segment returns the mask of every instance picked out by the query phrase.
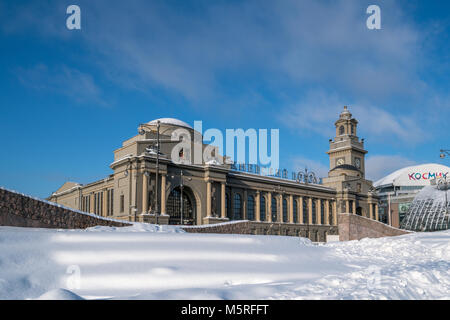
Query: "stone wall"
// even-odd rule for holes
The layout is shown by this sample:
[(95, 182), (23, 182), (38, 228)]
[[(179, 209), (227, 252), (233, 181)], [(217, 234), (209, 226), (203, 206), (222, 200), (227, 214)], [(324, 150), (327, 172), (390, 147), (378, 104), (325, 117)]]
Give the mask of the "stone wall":
[(381, 222), (377, 221), (364, 217), (353, 214), (339, 214), (338, 218), (339, 236), (339, 241), (358, 240), (365, 238), (376, 238), (390, 236), (395, 236), (402, 235), (410, 233), (410, 232), (392, 227)]
[(311, 241), (318, 242), (325, 242), (327, 235), (338, 235), (338, 230), (337, 226), (319, 225), (306, 225), (300, 224), (278, 223), (247, 221), (237, 221), (235, 222), (230, 222), (215, 224), (201, 226), (183, 227), (186, 232), (193, 233), (209, 233), (232, 234), (272, 235), (292, 236), (309, 238)]
[(103, 218), (64, 207), (57, 204), (41, 200), (8, 190), (0, 188), (0, 226), (30, 227), (41, 228), (81, 229), (96, 226), (111, 226), (118, 227), (129, 226), (130, 224)]

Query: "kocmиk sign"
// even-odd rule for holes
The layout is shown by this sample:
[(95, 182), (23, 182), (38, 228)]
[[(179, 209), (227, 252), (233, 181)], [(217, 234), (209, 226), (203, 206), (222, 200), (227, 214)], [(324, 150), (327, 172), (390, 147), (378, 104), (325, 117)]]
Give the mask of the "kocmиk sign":
[(411, 172), (413, 173), (408, 173), (408, 176), (410, 181), (429, 180), (437, 178), (446, 178), (448, 173), (449, 172), (443, 173), (445, 172), (423, 172), (425, 173), (417, 172)]

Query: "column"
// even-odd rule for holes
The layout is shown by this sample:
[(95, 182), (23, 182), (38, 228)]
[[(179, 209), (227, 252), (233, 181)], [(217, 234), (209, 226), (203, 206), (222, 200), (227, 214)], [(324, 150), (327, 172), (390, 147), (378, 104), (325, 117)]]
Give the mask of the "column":
[(166, 214), (166, 176), (167, 175), (163, 174), (161, 176), (161, 214), (164, 215)]
[(312, 224), (312, 198), (309, 198), (308, 201), (308, 224)]
[(107, 189), (104, 189), (103, 192), (103, 197), (102, 214), (105, 218), (107, 215), (107, 198), (108, 192), (107, 194)]
[(356, 214), (356, 200), (357, 199), (353, 200), (352, 205), (352, 214)]
[(350, 202), (347, 198), (346, 203), (346, 212), (344, 213), (351, 213), (350, 208)]
[(379, 221), (379, 217), (378, 204), (375, 204), (375, 220), (378, 221)]
[(297, 212), (294, 213), (293, 206), (294, 208), (293, 203), (293, 197), (291, 194), (289, 197), (289, 223), (294, 223), (294, 214), (297, 214)]
[(211, 217), (211, 182), (209, 179), (207, 182), (206, 203), (206, 215), (207, 217)]
[(143, 177), (142, 194), (142, 212), (143, 214), (147, 214), (149, 205), (148, 204), (148, 176), (147, 176), (144, 171)]
[(303, 218), (304, 220), (303, 214), (304, 216), (303, 207), (303, 197), (299, 197), (298, 200), (299, 214), (300, 212), (299, 217), (299, 223), (303, 224)]
[(369, 203), (369, 218), (372, 219), (373, 219), (373, 204), (371, 203)]
[(324, 213), (325, 217), (325, 221), (323, 222), (327, 225), (331, 224), (330, 223), (329, 218), (330, 213), (329, 206), (329, 200), (327, 200), (329, 199), (325, 200), (325, 205), (324, 203), (325, 208)]
[(266, 207), (268, 208), (268, 214), (266, 214), (266, 217), (268, 222), (272, 222), (272, 193), (270, 192), (268, 192), (268, 198), (267, 196), (268, 202)]
[(337, 219), (338, 221), (337, 216), (337, 202), (338, 201), (334, 200), (332, 206), (333, 223), (333, 225), (337, 225), (338, 224)]
[(317, 199), (316, 206), (316, 220), (318, 225), (321, 225), (322, 224), (321, 213), (321, 201), (322, 201), (321, 199)]
[(255, 202), (255, 221), (260, 221), (260, 216), (261, 218), (260, 211), (260, 191), (256, 191)]
[(225, 182), (221, 182), (221, 218), (225, 219), (226, 217), (226, 197)]

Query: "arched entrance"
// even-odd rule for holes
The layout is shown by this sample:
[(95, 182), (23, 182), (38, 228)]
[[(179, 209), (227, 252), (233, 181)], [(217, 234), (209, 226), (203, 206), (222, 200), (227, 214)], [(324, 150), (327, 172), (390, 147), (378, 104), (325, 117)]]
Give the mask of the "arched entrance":
[[(196, 205), (194, 196), (192, 192), (189, 187), (183, 186), (183, 196), (181, 197), (181, 189), (178, 187), (174, 188), (170, 194), (167, 201), (167, 213), (170, 217), (169, 220), (169, 224), (176, 225), (182, 224), (185, 225), (191, 225), (195, 224), (196, 210)], [(181, 198), (183, 201), (183, 205), (181, 206)], [(181, 215), (181, 207), (183, 208), (183, 212)]]

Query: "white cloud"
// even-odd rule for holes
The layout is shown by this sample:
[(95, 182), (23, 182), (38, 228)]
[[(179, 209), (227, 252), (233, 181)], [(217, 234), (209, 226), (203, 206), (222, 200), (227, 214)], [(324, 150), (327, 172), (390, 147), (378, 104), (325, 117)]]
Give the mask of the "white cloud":
[(367, 157), (365, 166), (366, 170), (366, 178), (373, 181), (376, 181), (399, 169), (417, 164), (417, 162), (398, 155), (376, 155)]
[(84, 73), (76, 69), (63, 65), (50, 68), (44, 64), (39, 64), (27, 69), (23, 68), (18, 68), (15, 73), (20, 82), (24, 85), (35, 90), (42, 91), (49, 91), (53, 93), (62, 94), (79, 103), (80, 102), (92, 101), (103, 106), (107, 104), (102, 97), (102, 91), (96, 84), (94, 79), (90, 74)]
[[(110, 1), (79, 1), (82, 12), (82, 30), (76, 34), (66, 30), (61, 15), (63, 5), (57, 2), (48, 8), (41, 4), (34, 4), (30, 7), (18, 6), (15, 11), (8, 7), (9, 16), (2, 17), (8, 27), (6, 32), (19, 32), (31, 28), (38, 33), (73, 40), (75, 34), (85, 41), (96, 64), (102, 65), (111, 78), (119, 83), (145, 91), (155, 87), (173, 91), (194, 103), (223, 95), (223, 79), (233, 78), (246, 86), (246, 91), (265, 83), (276, 94), (288, 81), (289, 86), (318, 85), (330, 87), (346, 93), (375, 98), (401, 92), (414, 95), (421, 85), (417, 72), (420, 61), (420, 41), (423, 35), (402, 15), (403, 9), (401, 5), (391, 1), (382, 1), (384, 28), (377, 32), (369, 31), (365, 25), (367, 5), (360, 1), (340, 0), (336, 1), (294, 0), (262, 2), (258, 0), (249, 0), (241, 2), (198, 2), (194, 8), (187, 5), (182, 8), (166, 2), (134, 1), (110, 3)], [(243, 79), (246, 75), (251, 75), (251, 80)], [(254, 80), (255, 70), (259, 76)]]
[(349, 105), (344, 99), (334, 94), (329, 94), (323, 90), (315, 90), (308, 93), (300, 102), (282, 110), (278, 119), (290, 128), (300, 131), (312, 131), (330, 138), (335, 136), (334, 126), (332, 125), (338, 118), (339, 114), (342, 110), (344, 105), (348, 105), (350, 111), (359, 122), (359, 136), (363, 133), (365, 138), (388, 139), (387, 141), (395, 141), (398, 139), (409, 144), (413, 144), (424, 141), (429, 135), (421, 126), (425, 123), (416, 118), (416, 113), (406, 114), (402, 112), (395, 113), (395, 109), (389, 112), (382, 108), (358, 102)]

